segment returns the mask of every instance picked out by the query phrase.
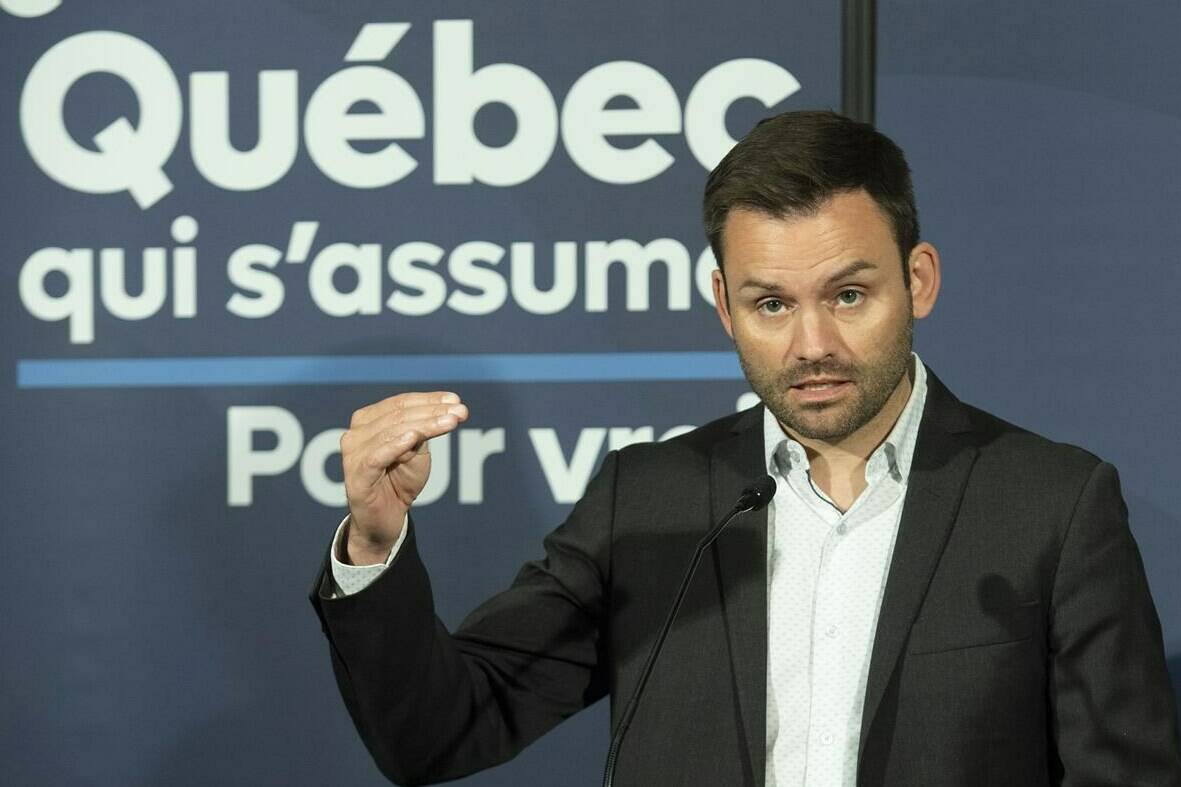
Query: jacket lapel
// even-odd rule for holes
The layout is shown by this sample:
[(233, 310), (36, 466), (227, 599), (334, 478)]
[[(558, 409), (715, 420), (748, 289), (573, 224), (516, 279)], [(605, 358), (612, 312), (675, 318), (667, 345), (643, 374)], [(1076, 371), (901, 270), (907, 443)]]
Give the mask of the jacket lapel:
[(878, 710), (955, 520), (967, 480), (978, 451), (965, 434), (972, 430), (966, 409), (928, 369), (928, 393), (911, 468), (906, 496), (879, 616), (868, 675), (860, 735), (862, 760), (867, 749), (869, 729)]
[[(713, 545), (721, 597), (723, 622), (728, 638), (735, 690), (748, 754), (749, 781), (762, 786), (765, 776), (766, 668), (767, 637), (766, 552), (766, 508), (760, 511), (738, 515)], [(748, 411), (736, 421), (731, 435), (714, 446), (711, 457), (711, 525), (729, 513), (743, 489), (766, 472), (763, 462), (762, 406)]]

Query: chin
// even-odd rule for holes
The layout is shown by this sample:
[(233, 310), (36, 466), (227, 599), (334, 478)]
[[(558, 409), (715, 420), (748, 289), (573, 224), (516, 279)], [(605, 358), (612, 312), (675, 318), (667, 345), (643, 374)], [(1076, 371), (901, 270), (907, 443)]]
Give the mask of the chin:
[[(790, 411), (791, 418), (779, 418), (780, 422), (803, 438), (829, 441), (841, 439), (856, 431), (860, 425), (850, 423), (848, 408), (842, 408), (838, 410), (829, 410), (829, 408), (819, 408), (802, 412), (798, 409)], [(827, 411), (821, 416), (820, 411)]]

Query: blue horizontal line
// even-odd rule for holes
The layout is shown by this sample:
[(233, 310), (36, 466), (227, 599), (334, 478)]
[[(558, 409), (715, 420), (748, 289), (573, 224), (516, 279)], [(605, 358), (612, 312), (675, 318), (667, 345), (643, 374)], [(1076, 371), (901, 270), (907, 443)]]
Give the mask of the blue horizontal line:
[(621, 352), (615, 353), (310, 356), (130, 358), (96, 359), (29, 359), (17, 361), (17, 387), (22, 389), (131, 387), (181, 387), (395, 383), (658, 381), (743, 379), (733, 352)]

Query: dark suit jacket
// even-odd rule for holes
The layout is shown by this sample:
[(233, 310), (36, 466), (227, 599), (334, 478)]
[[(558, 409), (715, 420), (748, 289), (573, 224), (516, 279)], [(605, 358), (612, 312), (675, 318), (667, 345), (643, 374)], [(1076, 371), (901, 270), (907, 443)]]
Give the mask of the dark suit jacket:
[[(862, 726), (858, 783), (861, 787), (1092, 785), (1181, 786), (1177, 722), (1158, 624), (1113, 467), (1079, 449), (1048, 441), (961, 403), (929, 374), (929, 389), (872, 653)], [(565, 523), (547, 537), (545, 559), (525, 565), (511, 587), (479, 608), (451, 635), (433, 614), (431, 587), (410, 533), (392, 568), (359, 594), (330, 601), (324, 572), (311, 598), (330, 642), (335, 674), (352, 719), (381, 770), (397, 783), (412, 784), (453, 778), (503, 761), (566, 717), (609, 693), (616, 724), (695, 544), (708, 527), (727, 512), (745, 485), (762, 474), (762, 409), (756, 407), (662, 444), (643, 444), (610, 454)], [(765, 761), (766, 511), (739, 516), (704, 559), (623, 747), (616, 782), (620, 785), (763, 785)]]

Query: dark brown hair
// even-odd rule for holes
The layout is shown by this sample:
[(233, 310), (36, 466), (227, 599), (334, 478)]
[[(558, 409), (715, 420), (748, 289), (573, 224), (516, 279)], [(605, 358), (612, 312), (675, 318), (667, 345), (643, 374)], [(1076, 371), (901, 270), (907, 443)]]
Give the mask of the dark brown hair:
[(704, 227), (720, 269), (723, 265), (722, 232), (729, 210), (738, 207), (759, 211), (778, 218), (816, 213), (826, 201), (837, 193), (864, 189), (882, 209), (890, 223), (902, 260), (904, 279), (909, 287), (908, 256), (919, 240), (919, 225), (909, 168), (900, 147), (869, 124), (854, 121), (830, 111), (795, 111), (773, 116), (758, 123), (716, 166), (706, 182), (703, 210)]

